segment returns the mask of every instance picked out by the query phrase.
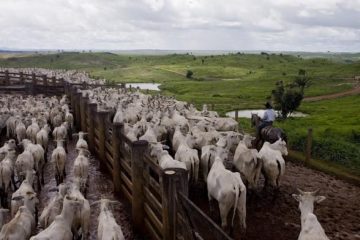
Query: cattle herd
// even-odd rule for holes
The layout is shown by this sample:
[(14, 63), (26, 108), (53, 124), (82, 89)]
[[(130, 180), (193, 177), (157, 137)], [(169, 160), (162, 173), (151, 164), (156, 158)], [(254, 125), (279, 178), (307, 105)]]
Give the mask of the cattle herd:
[[(90, 205), (86, 197), (88, 179), (89, 151), (84, 132), (75, 133), (74, 120), (65, 95), (61, 98), (38, 96), (1, 95), (0, 100), (0, 112), (6, 119), (6, 141), (0, 150), (0, 188), (2, 209), (0, 211), (0, 239), (77, 239), (79, 234), (85, 240), (88, 235), (91, 208), (99, 202), (101, 210), (98, 219), (98, 239), (123, 239), (121, 229), (114, 219), (108, 204), (114, 203), (107, 199), (100, 199)], [(191, 104), (160, 95), (146, 95), (139, 91), (133, 92), (121, 89), (98, 87), (81, 91), (83, 96), (88, 96), (90, 102), (97, 103), (98, 109), (113, 111), (113, 123), (124, 123), (124, 134), (132, 141), (145, 140), (149, 142), (149, 155), (154, 158), (162, 169), (173, 168), (180, 168), (188, 170), (188, 179), (191, 185), (203, 180), (206, 184), (209, 201), (214, 199), (218, 202), (222, 228), (234, 227), (235, 216), (238, 215), (241, 228), (246, 230), (246, 209), (247, 193), (259, 189), (259, 179), (262, 173), (265, 180), (264, 188), (277, 192), (286, 169), (283, 156), (287, 154), (286, 142), (279, 138), (275, 143), (265, 142), (260, 151), (252, 148), (253, 136), (238, 131), (238, 122), (230, 118), (220, 118), (216, 112), (208, 110), (205, 104), (200, 112)], [(301, 214), (301, 232), (298, 239), (328, 239), (313, 212), (314, 202), (322, 202), (326, 197), (316, 196), (317, 192), (304, 192), (299, 189), (299, 194), (292, 195), (299, 203)], [(57, 194), (50, 200), (37, 221), (43, 230), (32, 237), (36, 224), (36, 216), (37, 192), (41, 191), (44, 177), (43, 171), (45, 164), (52, 164), (57, 185)], [(67, 140), (72, 137), (79, 137), (76, 146), (78, 153), (72, 168), (74, 179), (68, 184), (63, 183), (66, 176), (65, 168), (67, 156)], [(73, 83), (78, 73), (71, 73), (61, 72), (62, 76), (71, 76), (65, 79)], [(52, 159), (46, 159), (50, 139), (57, 146), (49, 155)], [(4, 225), (2, 220), (7, 211), (6, 207), (10, 209), (11, 220)], [(85, 74), (80, 74), (87, 82), (91, 80)], [(43, 75), (45, 70), (38, 69)], [(228, 225), (228, 217), (232, 221)]]

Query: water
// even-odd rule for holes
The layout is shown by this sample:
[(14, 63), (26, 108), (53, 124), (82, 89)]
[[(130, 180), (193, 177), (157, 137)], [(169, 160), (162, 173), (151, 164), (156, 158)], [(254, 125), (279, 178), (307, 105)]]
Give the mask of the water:
[[(245, 118), (251, 118), (251, 113), (256, 114), (260, 116), (262, 118), (264, 114), (265, 110), (261, 109), (250, 109), (246, 110), (238, 110), (238, 117)], [(307, 117), (308, 115), (301, 112), (294, 112), (289, 116), (292, 117)], [(231, 111), (226, 113), (226, 116), (234, 118), (235, 116), (235, 111)]]
[(138, 87), (143, 90), (147, 90), (160, 91), (160, 90), (159, 86), (162, 84), (154, 83), (126, 83), (126, 88), (130, 88), (130, 86), (133, 88), (138, 88)]

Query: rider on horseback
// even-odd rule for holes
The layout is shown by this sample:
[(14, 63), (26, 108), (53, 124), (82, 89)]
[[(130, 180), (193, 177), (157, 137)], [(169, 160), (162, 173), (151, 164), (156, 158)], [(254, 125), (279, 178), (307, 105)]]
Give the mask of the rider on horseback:
[(275, 120), (276, 114), (274, 110), (273, 110), (271, 105), (268, 101), (265, 105), (266, 109), (263, 118), (262, 117), (263, 122), (258, 126), (256, 134), (257, 138), (260, 138), (260, 134), (262, 129), (268, 126), (272, 125), (273, 121)]

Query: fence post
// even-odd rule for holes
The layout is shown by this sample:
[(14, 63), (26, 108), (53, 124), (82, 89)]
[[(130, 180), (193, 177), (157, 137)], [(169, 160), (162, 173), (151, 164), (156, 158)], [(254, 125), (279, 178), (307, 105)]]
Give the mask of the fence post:
[(95, 113), (97, 109), (97, 104), (95, 103), (88, 103), (88, 109), (89, 123), (87, 131), (88, 133), (88, 138), (89, 142), (90, 150), (92, 150), (92, 152), (95, 152), (95, 139), (94, 141), (95, 135), (94, 131), (95, 127), (94, 119), (95, 117)]
[(144, 181), (143, 174), (144, 162), (143, 157), (146, 150), (148, 146), (148, 142), (141, 140), (133, 142), (132, 149), (132, 159), (131, 163), (132, 167), (132, 185), (133, 183), (132, 194), (133, 201), (132, 204), (132, 215), (134, 226), (138, 231), (143, 232), (144, 228), (144, 196), (143, 189)]
[(56, 78), (57, 77), (53, 76), (51, 78), (51, 86), (56, 86), (57, 85), (56, 82)]
[(235, 120), (238, 121), (238, 110), (235, 110)]
[(19, 77), (21, 85), (22, 84), (24, 84), (24, 77), (23, 72), (19, 72)]
[(124, 133), (124, 124), (122, 123), (113, 123), (112, 129), (113, 129), (112, 135), (112, 139), (113, 159), (113, 177), (114, 191), (117, 195), (121, 193), (121, 174), (120, 155), (121, 157), (120, 149), (123, 149), (122, 139), (121, 137), (121, 133)]
[(47, 96), (48, 92), (48, 80), (46, 75), (44, 75), (42, 76), (44, 91), (45, 89), (45, 93)]
[(7, 70), (5, 70), (5, 85), (10, 85), (9, 71)]
[[(74, 118), (75, 118), (75, 120), (76, 122), (77, 117), (76, 115), (75, 98), (76, 90), (74, 86), (72, 85), (70, 85), (69, 93), (70, 95), (70, 102)], [(74, 125), (75, 123), (74, 121)]]
[(308, 131), (307, 141), (306, 148), (305, 158), (305, 162), (307, 165), (310, 161), (311, 157), (312, 141), (312, 130), (313, 132), (312, 128), (309, 128)]
[(163, 219), (164, 239), (175, 240), (177, 231), (177, 211), (178, 213), (177, 204), (177, 192), (181, 192), (187, 196), (188, 194), (188, 171), (181, 169), (176, 168), (164, 170), (162, 175), (163, 187), (162, 191), (163, 195), (162, 200), (163, 198), (162, 206), (163, 204)]
[(31, 94), (34, 95), (35, 95), (35, 91), (37, 83), (37, 79), (35, 73), (32, 73), (32, 81), (30, 89)]
[(48, 80), (46, 75), (42, 75), (43, 83), (44, 86), (47, 86), (48, 84)]
[(81, 121), (80, 106), (80, 102), (82, 94), (82, 92), (77, 92), (76, 90), (75, 95), (74, 103), (75, 105), (75, 109), (74, 109), (76, 113), (76, 123), (78, 131), (82, 130), (81, 129)]
[(98, 125), (99, 133), (99, 158), (101, 162), (101, 167), (107, 168), (106, 167), (104, 164), (106, 160), (105, 153), (105, 141), (106, 133), (105, 135), (106, 127), (106, 119), (108, 116), (109, 112), (107, 111), (98, 111), (97, 114), (99, 121)]
[(88, 97), (86, 96), (81, 96), (80, 101), (80, 107), (81, 123), (81, 131), (85, 132), (87, 131), (87, 127), (85, 126), (87, 126), (86, 111), (86, 107), (88, 99)]
[(215, 106), (214, 103), (211, 103), (211, 110), (214, 111), (215, 110)]

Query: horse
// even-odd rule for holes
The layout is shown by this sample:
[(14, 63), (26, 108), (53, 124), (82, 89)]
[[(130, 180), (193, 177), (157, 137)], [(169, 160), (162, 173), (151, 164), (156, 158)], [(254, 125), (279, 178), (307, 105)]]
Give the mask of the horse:
[[(258, 137), (257, 141), (254, 146), (260, 149), (265, 141), (272, 143), (276, 142), (280, 137), (283, 140), (287, 143), (287, 137), (284, 131), (280, 128), (274, 127), (270, 125), (263, 128), (262, 129)], [(258, 128), (258, 126), (264, 121), (256, 114), (251, 113), (251, 126), (254, 127)]]

